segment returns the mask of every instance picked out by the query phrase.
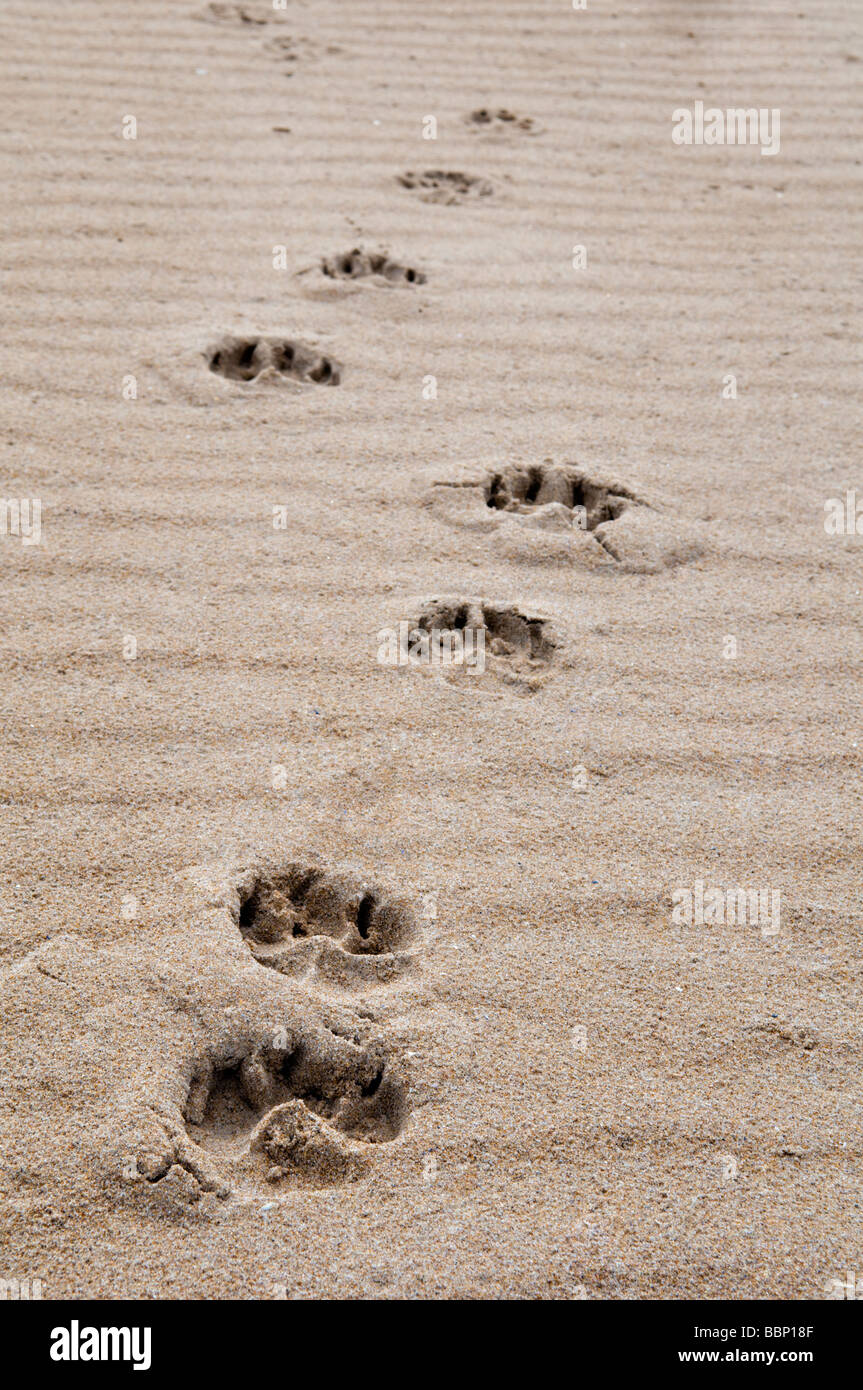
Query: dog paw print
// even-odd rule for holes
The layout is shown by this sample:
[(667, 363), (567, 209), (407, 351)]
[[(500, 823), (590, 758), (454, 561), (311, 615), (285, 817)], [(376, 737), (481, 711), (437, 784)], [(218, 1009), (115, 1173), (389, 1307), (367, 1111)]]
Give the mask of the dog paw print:
[(342, 987), (393, 980), (413, 968), (421, 935), (412, 910), (406, 903), (390, 899), (375, 887), (348, 875), (330, 874), (317, 867), (295, 863), (278, 869), (257, 871), (240, 887), (237, 923), (243, 939), (258, 963), (289, 976), (317, 975)]
[(513, 466), (489, 474), (484, 483), (485, 504), (487, 508), (516, 515), (532, 526), (570, 529), (574, 526), (583, 531), (595, 532), (600, 525), (616, 520), (627, 508), (639, 500), (631, 490), (621, 485), (606, 485), (591, 479), (584, 471), (568, 465), (539, 464), (530, 466)]
[(328, 45), (324, 48), (319, 47), (315, 42), (304, 36), (279, 34), (273, 37), (265, 39), (261, 46), (263, 53), (276, 62), (284, 65), (284, 76), (289, 78), (293, 76), (297, 65), (301, 64), (305, 67), (316, 63), (324, 54), (333, 55), (341, 53), (342, 49), (335, 45)]
[(322, 259), (321, 270), (326, 277), (339, 280), (357, 280), (371, 278), (389, 285), (411, 285), (425, 283), (426, 277), (424, 273), (412, 267), (402, 265), (382, 252), (368, 252), (357, 247), (342, 254)]
[(676, 517), (636, 494), (628, 485), (596, 476), (575, 465), (546, 460), (539, 464), (502, 466), (477, 476), (474, 472), (432, 484), (422, 499), (438, 517), (456, 526), (488, 532), (495, 547), (511, 559), (545, 562), (567, 560), (589, 568), (608, 567), (610, 561), (625, 571), (651, 573), (698, 558), (708, 552), (715, 542), (701, 523)]
[(421, 201), (449, 205), (460, 203), (469, 200), (486, 198), (492, 195), (493, 188), (490, 182), (483, 178), (454, 171), (429, 170), (421, 172), (409, 171), (397, 177), (403, 187), (417, 193)]
[(503, 685), (520, 694), (534, 694), (544, 686), (560, 645), (549, 620), (523, 611), (514, 605), (472, 598), (444, 597), (431, 599), (425, 604), (408, 631), (408, 656), (419, 667), (439, 674), (463, 690), (476, 690)]
[(329, 1023), (272, 1029), (267, 1037), (259, 1026), (253, 1039), (246, 1033), (212, 1043), (185, 1065), (186, 1081), (175, 1078), (186, 1099), (176, 1106), (162, 1096), (126, 1114), (108, 1146), (119, 1164), (127, 1191), (173, 1207), (197, 1204), (207, 1195), (217, 1202), (237, 1193), (260, 1191), (287, 1180), (293, 1184), (320, 1186), (352, 1180), (365, 1171), (376, 1146), (389, 1143), (400, 1135), (410, 1111), (405, 1070), (365, 1019), (355, 1018), (351, 1027)]
[(340, 383), (340, 368), (331, 358), (319, 354), (305, 344), (277, 337), (242, 337), (226, 336), (210, 346), (204, 354), (210, 371), (227, 379), (246, 383), (263, 379), (289, 378), (298, 382), (334, 386)]
[(530, 134), (539, 134), (540, 127), (533, 118), (519, 116), (505, 108), (487, 108), (483, 107), (470, 112), (465, 118), (465, 122), (472, 131), (495, 133), (514, 131)]
[(406, 1082), (397, 1065), (389, 1058), (380, 1040), (353, 1041), (333, 1029), (325, 1039), (286, 1040), (285, 1048), (268, 1044), (250, 1049), (243, 1045), (201, 1062), (192, 1076), (184, 1113), (187, 1137), (194, 1151), (203, 1154), (207, 1172), (224, 1173), (223, 1188), (234, 1180), (278, 1182), (287, 1178), (318, 1183), (338, 1182), (358, 1176), (368, 1164), (369, 1146), (391, 1142), (401, 1133), (409, 1111)]

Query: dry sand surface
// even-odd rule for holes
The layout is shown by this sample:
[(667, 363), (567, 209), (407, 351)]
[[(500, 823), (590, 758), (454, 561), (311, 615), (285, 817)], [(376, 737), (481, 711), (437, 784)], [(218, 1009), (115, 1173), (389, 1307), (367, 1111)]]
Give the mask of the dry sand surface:
[[(1, 1277), (42, 1282), (43, 1298), (824, 1298), (831, 1280), (863, 1267), (861, 1232), (860, 604), (863, 536), (826, 534), (824, 502), (859, 484), (862, 9), (854, 0), (592, 0), (579, 12), (565, 0), (354, 0), (198, 5), (195, 0), (4, 0), (3, 15), (2, 495), (41, 502), (40, 543), (0, 535), (3, 570)], [(466, 624), (486, 634), (485, 671), (389, 667), (376, 658), (383, 628)], [(675, 145), (671, 112), (696, 103), (781, 110), (781, 148)], [(781, 923), (675, 922), (674, 901), (696, 885), (780, 892)]]

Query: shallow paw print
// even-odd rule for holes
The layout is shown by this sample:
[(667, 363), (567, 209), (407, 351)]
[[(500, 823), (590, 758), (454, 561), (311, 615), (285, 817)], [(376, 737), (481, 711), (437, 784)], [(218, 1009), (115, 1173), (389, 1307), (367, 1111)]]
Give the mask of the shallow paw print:
[[(316, 46), (308, 38), (282, 34), (265, 40), (262, 46), (262, 51), (275, 60), (290, 65), (284, 74), (289, 77), (293, 75), (294, 65), (300, 62), (306, 63), (316, 58), (318, 53)], [(327, 52), (337, 52), (341, 50), (330, 48)]]

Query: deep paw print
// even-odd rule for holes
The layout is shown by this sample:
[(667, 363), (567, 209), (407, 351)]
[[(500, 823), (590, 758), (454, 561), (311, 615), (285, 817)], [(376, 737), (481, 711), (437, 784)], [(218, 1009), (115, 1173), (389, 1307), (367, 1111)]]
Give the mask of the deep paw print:
[(230, 380), (245, 382), (254, 381), (262, 377), (273, 379), (284, 377), (297, 381), (335, 386), (340, 382), (340, 368), (331, 358), (319, 354), (304, 344), (282, 338), (268, 337), (238, 337), (226, 336), (208, 348), (205, 355), (209, 370)]
[(321, 269), (324, 275), (332, 279), (353, 280), (374, 277), (391, 285), (408, 285), (425, 283), (426, 275), (415, 268), (404, 266), (388, 257), (385, 253), (369, 253), (357, 247), (338, 256), (321, 259)]
[(539, 133), (540, 125), (532, 118), (518, 116), (505, 108), (478, 108), (465, 116), (465, 122), (472, 131), (486, 131), (492, 133), (515, 131), (531, 134)]
[(493, 193), (493, 187), (486, 179), (453, 171), (429, 170), (422, 172), (409, 171), (398, 177), (399, 183), (404, 187), (417, 193), (422, 201), (433, 203), (451, 204), (460, 203), (468, 199), (476, 199), (488, 197)]
[(583, 471), (570, 465), (543, 464), (527, 466), (512, 466), (490, 474), (484, 483), (485, 501), (488, 508), (511, 513), (531, 519), (531, 524), (556, 525), (593, 532), (602, 524), (616, 520), (632, 504), (638, 501), (633, 492), (624, 486), (605, 485), (591, 478)]
[[(479, 689), (493, 684), (508, 686), (520, 694), (533, 694), (543, 687), (559, 647), (559, 641), (549, 620), (525, 613), (513, 605), (483, 600), (445, 597), (428, 600), (413, 624), (409, 635), (423, 669), (435, 670), (463, 689)], [(443, 663), (432, 660), (432, 650), (436, 645), (447, 654)], [(452, 661), (453, 650), (460, 659)]]
[(278, 1038), (253, 1048), (245, 1042), (198, 1063), (193, 1070), (184, 1111), (187, 1162), (194, 1161), (199, 1171), (219, 1175), (221, 1194), (236, 1187), (289, 1180), (316, 1185), (343, 1181), (359, 1176), (368, 1164), (369, 1146), (391, 1142), (399, 1136), (409, 1113), (406, 1081), (397, 1065), (389, 1058), (380, 1039), (345, 1038), (344, 1032), (333, 1028), (323, 1040)]
[(66, 1193), (85, 1192), (95, 1200), (146, 1205), (170, 1217), (192, 1209), (206, 1217), (234, 1192), (242, 1201), (278, 1181), (322, 1184), (347, 1179), (370, 1165), (401, 1133), (411, 1112), (406, 1062), (376, 1026), (367, 1007), (359, 1014), (254, 964), (225, 905), (225, 891), (236, 895), (234, 866), (219, 861), (185, 871), (165, 890), (161, 932), (100, 950), (71, 935), (58, 935), (0, 974), (0, 998), (5, 1018), (35, 1013), (30, 1030), (8, 1028), (5, 1079), (20, 1116), (22, 1147), (13, 1149), (25, 1184), (30, 1165), (27, 1133), (32, 1133), (32, 1162), (44, 1152), (44, 1126), (39, 1120), (47, 1087), (54, 1087), (57, 1104), (50, 1117), (57, 1178)]
[(366, 1170), (376, 1145), (391, 1143), (401, 1133), (410, 1111), (406, 1073), (365, 1019), (352, 1018), (345, 1022), (303, 1023), (266, 1030), (261, 1026), (205, 1048), (204, 1052), (189, 1058), (168, 1089), (178, 1095), (127, 1108), (112, 1131), (103, 1151), (109, 1167), (120, 1166), (127, 1195), (161, 1200), (169, 1209), (197, 1204), (208, 1193), (220, 1200), (282, 1182), (319, 1186), (354, 1179)]
[(287, 975), (315, 974), (344, 987), (392, 980), (413, 967), (421, 933), (409, 905), (386, 897), (376, 888), (349, 876), (330, 874), (317, 867), (293, 863), (278, 869), (255, 871), (238, 889), (240, 905), (237, 922), (243, 939), (259, 963)]

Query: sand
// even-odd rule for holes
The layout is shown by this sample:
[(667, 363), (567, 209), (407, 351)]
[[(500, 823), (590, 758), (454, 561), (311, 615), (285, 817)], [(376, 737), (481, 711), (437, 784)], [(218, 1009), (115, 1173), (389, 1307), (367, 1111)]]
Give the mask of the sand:
[[(58, 7), (8, 0), (2, 16), (4, 497), (41, 502), (40, 542), (2, 535), (4, 702), (0, 1184), (4, 1279), (41, 1282), (43, 1298), (814, 1299), (863, 1263), (860, 1217), (860, 601), (863, 537), (826, 534), (824, 502), (859, 484), (861, 11), (851, 0), (552, 4), (312, 3), (221, 5), (83, 0)], [(381, 631), (482, 613), (489, 660), (475, 672), (381, 664)], [(698, 102), (781, 110), (781, 149), (673, 144), (672, 111)], [(781, 922), (674, 921), (697, 885), (781, 893)]]

